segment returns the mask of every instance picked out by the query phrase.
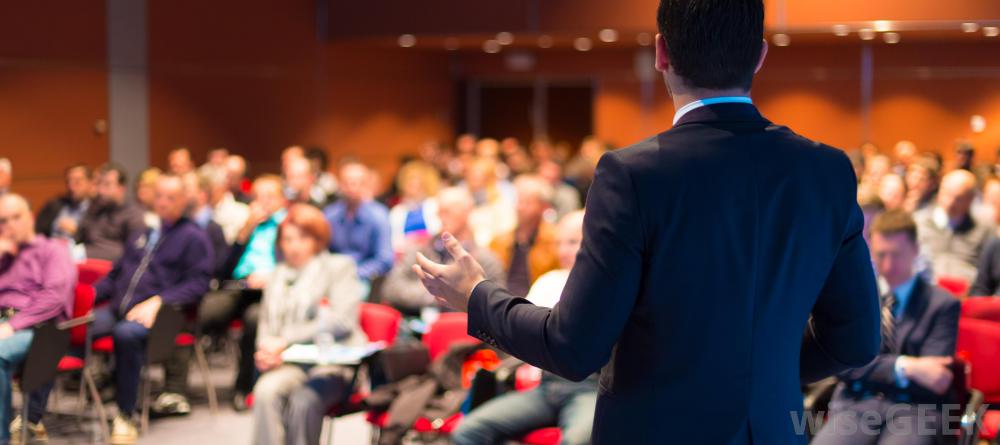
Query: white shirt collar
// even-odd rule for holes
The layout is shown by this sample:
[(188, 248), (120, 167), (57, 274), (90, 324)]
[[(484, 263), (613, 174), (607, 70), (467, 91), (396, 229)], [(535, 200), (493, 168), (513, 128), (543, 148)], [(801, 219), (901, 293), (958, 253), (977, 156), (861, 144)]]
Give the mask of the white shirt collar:
[(753, 103), (750, 97), (744, 96), (723, 96), (719, 97), (707, 98), (690, 102), (683, 106), (675, 112), (673, 123), (675, 126), (681, 118), (686, 114), (691, 111), (704, 106), (723, 103), (742, 103), (751, 104)]

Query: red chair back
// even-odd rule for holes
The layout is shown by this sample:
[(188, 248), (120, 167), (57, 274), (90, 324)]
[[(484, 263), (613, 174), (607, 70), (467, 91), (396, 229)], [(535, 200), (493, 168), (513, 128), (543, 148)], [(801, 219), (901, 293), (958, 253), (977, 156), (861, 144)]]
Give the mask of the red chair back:
[[(81, 283), (77, 283), (75, 290), (75, 295), (72, 313), (72, 318), (77, 318), (85, 316), (90, 313), (93, 309), (95, 301), (95, 291), (92, 285)], [(70, 342), (72, 346), (80, 346), (85, 344), (87, 333), (87, 324), (83, 324), (70, 329)]]
[(371, 342), (384, 341), (390, 345), (394, 343), (396, 339), (402, 317), (401, 313), (395, 309), (385, 305), (370, 303), (361, 303), (360, 314), (360, 323), (361, 327)]
[(997, 371), (1000, 367), (1000, 323), (968, 318), (961, 318), (959, 324), (959, 332), (957, 342), (957, 356), (968, 362), (971, 370), (971, 387), (982, 392), (986, 403), (1000, 403), (1000, 375)]
[(962, 278), (951, 276), (940, 276), (937, 281), (937, 285), (952, 293), (955, 297), (960, 297), (965, 295), (970, 287), (970, 283), (966, 280)]
[(430, 327), (429, 331), (422, 337), (422, 341), (428, 349), (430, 357), (432, 361), (445, 352), (452, 343), (459, 342), (477, 343), (479, 340), (471, 336), (467, 335), (467, 315), (464, 313), (453, 312), (451, 313), (442, 313), (439, 317)]
[(1000, 323), (1000, 298), (988, 297), (971, 297), (966, 299), (962, 303), (961, 317), (992, 321)]
[(105, 277), (111, 270), (113, 265), (111, 261), (95, 259), (88, 259), (83, 262), (78, 264), (78, 282), (89, 285), (93, 285)]

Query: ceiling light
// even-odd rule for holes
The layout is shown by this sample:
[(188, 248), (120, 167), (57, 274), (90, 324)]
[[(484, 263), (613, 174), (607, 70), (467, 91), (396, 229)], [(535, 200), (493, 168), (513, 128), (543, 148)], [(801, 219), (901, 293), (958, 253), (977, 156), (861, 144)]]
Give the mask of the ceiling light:
[(609, 43), (616, 42), (619, 37), (618, 32), (614, 29), (607, 28), (609, 29), (602, 29), (599, 33), (599, 38), (602, 42)]
[(899, 42), (901, 38), (899, 33), (893, 32), (888, 32), (883, 34), (883, 38), (886, 43), (891, 44), (895, 44)]
[(867, 41), (875, 39), (875, 31), (870, 28), (863, 28), (858, 31), (859, 37), (863, 40)]
[(589, 51), (593, 45), (591, 39), (584, 37), (579, 37), (574, 40), (574, 48), (579, 51)]
[(995, 26), (982, 27), (983, 33), (986, 37), (997, 37), (1000, 33), (1000, 28), (999, 28)]
[(539, 47), (544, 49), (551, 48), (554, 44), (552, 36), (547, 35), (541, 35), (538, 39), (537, 43)]
[(892, 30), (892, 22), (887, 20), (877, 20), (873, 22), (873, 27), (876, 32), (887, 32)]
[(779, 47), (785, 47), (790, 45), (790, 38), (788, 34), (781, 33), (777, 33), (772, 36), (772, 40), (775, 45)]
[(648, 46), (652, 44), (653, 39), (651, 34), (647, 33), (639, 33), (637, 36), (637, 43), (641, 46)]
[(501, 44), (497, 41), (491, 39), (484, 42), (483, 49), (486, 53), (493, 54), (500, 52), (501, 48), (502, 48)]
[(501, 45), (509, 45), (513, 43), (514, 37), (512, 33), (508, 32), (500, 32), (495, 36), (495, 41)]
[(400, 47), (408, 48), (415, 46), (416, 42), (416, 37), (411, 34), (404, 34), (399, 37), (397, 42)]
[(977, 23), (971, 22), (965, 22), (967, 23), (962, 23), (961, 28), (964, 32), (969, 33), (973, 33), (979, 30), (979, 26)]
[(849, 35), (850, 29), (848, 25), (842, 24), (838, 24), (833, 26), (833, 32), (836, 36), (843, 37)]

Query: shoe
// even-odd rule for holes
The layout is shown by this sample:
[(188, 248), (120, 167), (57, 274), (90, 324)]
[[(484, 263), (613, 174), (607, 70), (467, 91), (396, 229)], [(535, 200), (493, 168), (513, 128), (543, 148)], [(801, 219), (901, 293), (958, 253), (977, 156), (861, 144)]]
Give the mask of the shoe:
[(160, 394), (154, 402), (151, 407), (152, 412), (157, 415), (188, 415), (191, 411), (190, 403), (184, 395), (176, 393), (166, 392)]
[[(29, 422), (27, 430), (29, 439), (28, 442), (48, 442), (48, 437), (47, 432), (42, 422), (34, 423)], [(21, 443), (22, 416), (18, 416), (10, 423), (10, 430), (11, 436), (10, 443)]]
[(119, 415), (115, 417), (112, 423), (112, 428), (109, 441), (111, 445), (134, 445), (137, 441), (138, 437), (138, 433), (136, 425), (129, 418), (119, 414)]
[(247, 395), (240, 392), (235, 392), (234, 396), (232, 401), (234, 410), (237, 412), (243, 412), (249, 409), (249, 406), (247, 402)]

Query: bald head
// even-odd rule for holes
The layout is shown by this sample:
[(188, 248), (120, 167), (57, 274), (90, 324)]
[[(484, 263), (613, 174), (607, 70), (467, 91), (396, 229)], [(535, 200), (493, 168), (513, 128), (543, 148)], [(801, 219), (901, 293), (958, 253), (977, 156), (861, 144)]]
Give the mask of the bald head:
[(975, 195), (976, 183), (976, 177), (970, 172), (966, 170), (956, 170), (949, 173), (943, 177), (937, 197), (937, 206), (945, 211), (948, 215), (951, 222), (956, 224), (967, 218)]
[(473, 209), (475, 204), (472, 196), (467, 189), (459, 187), (449, 187), (440, 191), (437, 198), (439, 209), (439, 218), (442, 224), (442, 231), (451, 233), (462, 240), (467, 230), (469, 216)]
[(565, 214), (558, 224), (557, 231), (557, 253), (561, 269), (571, 269), (574, 265), (577, 254), (582, 244), (583, 232), (584, 210), (578, 210)]
[(27, 200), (20, 195), (13, 193), (8, 193), (0, 196), (0, 238), (19, 244), (26, 243), (35, 237), (34, 226), (34, 218), (32, 214)]

